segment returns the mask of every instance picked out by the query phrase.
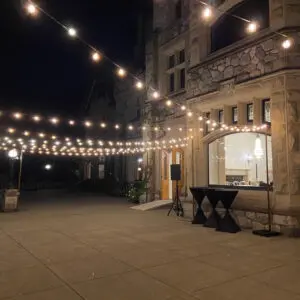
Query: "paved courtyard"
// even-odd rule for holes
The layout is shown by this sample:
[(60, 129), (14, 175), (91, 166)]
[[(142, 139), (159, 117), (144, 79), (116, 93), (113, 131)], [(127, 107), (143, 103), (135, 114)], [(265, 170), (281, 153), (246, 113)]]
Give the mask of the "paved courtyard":
[(0, 214), (0, 299), (29, 300), (69, 300), (74, 299), (103, 300), (179, 300), (206, 299), (217, 300), (221, 299), (292, 300), (300, 299), (300, 240), (281, 237), (272, 239), (266, 239), (254, 236), (249, 232), (244, 232), (234, 235), (219, 233), (212, 230), (193, 225), (187, 220), (180, 220), (174, 216), (166, 217), (167, 210), (162, 209), (149, 212), (142, 212), (131, 210), (125, 200), (64, 194), (48, 196), (45, 192), (34, 200), (22, 205), (18, 213)]

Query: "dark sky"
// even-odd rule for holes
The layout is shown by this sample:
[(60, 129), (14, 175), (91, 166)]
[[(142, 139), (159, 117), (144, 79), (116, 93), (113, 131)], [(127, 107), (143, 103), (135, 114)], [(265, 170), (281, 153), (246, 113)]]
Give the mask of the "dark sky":
[[(1, 36), (0, 59), (1, 72), (0, 89), (0, 106), (6, 108), (16, 108), (38, 112), (43, 111), (79, 113), (82, 105), (87, 98), (94, 79), (109, 78), (114, 70), (108, 63), (101, 63), (96, 66), (90, 59), (90, 50), (78, 41), (74, 40), (67, 35), (65, 31), (42, 14), (37, 18), (28, 17), (22, 7), (23, 0), (0, 0), (0, 20)], [(134, 47), (137, 37), (137, 21), (139, 12), (150, 13), (151, 8), (148, 0), (50, 0), (39, 0), (38, 3), (48, 12), (67, 25), (72, 25), (78, 30), (78, 34), (91, 44), (103, 50), (111, 58), (130, 67), (134, 58)]]

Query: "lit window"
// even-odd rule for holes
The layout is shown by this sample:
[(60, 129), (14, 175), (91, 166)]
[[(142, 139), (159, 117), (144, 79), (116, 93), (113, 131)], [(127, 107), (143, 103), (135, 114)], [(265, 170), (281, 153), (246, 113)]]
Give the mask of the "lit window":
[(271, 104), (269, 99), (265, 100), (263, 100), (263, 122), (266, 123), (271, 123)]
[(222, 123), (220, 124), (224, 123), (224, 111), (223, 110), (219, 110), (219, 123)]
[(252, 186), (266, 186), (267, 182), (267, 165), (269, 172), (269, 185), (273, 182), (272, 148), (272, 138), (263, 134), (249, 133), (235, 133), (216, 140), (209, 144), (209, 185)]
[(238, 121), (238, 108), (237, 107), (233, 107), (232, 110), (232, 121), (233, 123), (237, 123)]

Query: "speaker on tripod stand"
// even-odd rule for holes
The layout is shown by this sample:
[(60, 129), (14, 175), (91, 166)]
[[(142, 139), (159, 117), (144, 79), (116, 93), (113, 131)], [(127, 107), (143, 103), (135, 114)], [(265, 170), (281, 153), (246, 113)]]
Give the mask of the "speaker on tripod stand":
[(169, 211), (168, 213), (168, 217), (173, 209), (177, 216), (181, 216), (182, 217), (184, 216), (184, 212), (182, 204), (179, 197), (179, 182), (181, 179), (181, 165), (179, 164), (172, 164), (170, 170), (171, 168), (171, 179), (172, 181), (176, 181), (176, 190), (175, 195), (172, 206)]

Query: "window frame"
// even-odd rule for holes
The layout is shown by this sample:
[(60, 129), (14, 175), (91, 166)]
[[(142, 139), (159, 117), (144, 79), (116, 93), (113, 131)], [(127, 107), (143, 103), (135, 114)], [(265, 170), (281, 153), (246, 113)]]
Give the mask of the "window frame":
[[(232, 109), (232, 122), (233, 124), (237, 124), (238, 122), (238, 108), (237, 106), (233, 106)], [(235, 110), (236, 112), (236, 121), (235, 118)]]
[[(266, 124), (270, 125), (271, 123), (271, 100), (269, 99), (265, 99), (263, 100), (262, 101), (262, 120), (264, 124)], [(266, 116), (266, 104), (267, 102), (270, 106), (270, 121), (267, 121)]]
[[(253, 103), (248, 103), (247, 106), (247, 122), (249, 123), (253, 123), (254, 119), (254, 107)], [(249, 115), (250, 111), (250, 107), (252, 106), (252, 120), (250, 117), (250, 113)]]

